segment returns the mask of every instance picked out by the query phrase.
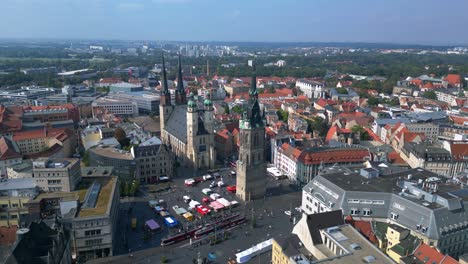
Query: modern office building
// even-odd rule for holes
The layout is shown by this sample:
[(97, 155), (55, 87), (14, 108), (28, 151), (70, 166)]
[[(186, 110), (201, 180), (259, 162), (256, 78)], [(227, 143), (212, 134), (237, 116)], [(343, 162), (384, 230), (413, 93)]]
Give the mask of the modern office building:
[(112, 84), (110, 86), (110, 92), (136, 92), (143, 91), (143, 87), (140, 85), (133, 84), (131, 83), (122, 82), (118, 83)]
[(127, 99), (117, 99), (105, 97), (104, 98), (100, 98), (96, 100), (92, 103), (92, 107), (93, 117), (100, 116), (100, 115), (108, 113), (120, 116), (127, 117), (137, 116), (139, 114), (137, 102)]
[(116, 93), (109, 93), (106, 98), (129, 100), (137, 103), (137, 106), (140, 114), (159, 114), (159, 104), (160, 96), (149, 92), (118, 92)]
[(33, 172), (32, 176), (39, 188), (45, 192), (70, 192), (75, 190), (81, 179), (80, 163), (80, 159), (59, 159), (41, 158), (33, 161)]

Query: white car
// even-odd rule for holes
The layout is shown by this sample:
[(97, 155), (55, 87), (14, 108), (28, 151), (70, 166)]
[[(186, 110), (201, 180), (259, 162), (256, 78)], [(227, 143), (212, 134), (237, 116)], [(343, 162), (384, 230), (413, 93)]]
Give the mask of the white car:
[(223, 187), (225, 185), (223, 181), (220, 181), (217, 183), (218, 187)]
[(209, 174), (203, 176), (203, 180), (206, 180), (204, 181), (209, 180), (213, 179), (213, 176)]
[(301, 207), (297, 207), (294, 209), (300, 213), (302, 213), (302, 208)]
[(291, 211), (287, 210), (289, 211), (284, 211), (285, 214), (289, 216), (291, 216)]

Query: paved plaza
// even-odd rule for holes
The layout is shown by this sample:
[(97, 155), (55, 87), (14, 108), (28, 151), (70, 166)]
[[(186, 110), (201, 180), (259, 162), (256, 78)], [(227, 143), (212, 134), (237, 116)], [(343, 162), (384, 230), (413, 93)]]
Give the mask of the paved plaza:
[[(194, 174), (180, 169), (176, 178), (172, 181), (170, 190), (155, 194), (146, 192), (144, 187), (140, 197), (124, 199), (121, 206), (118, 232), (116, 242), (115, 257), (95, 260), (91, 263), (159, 263), (161, 256), (166, 256), (170, 263), (192, 263), (199, 253), (202, 258), (213, 252), (217, 259), (210, 263), (227, 263), (228, 259), (235, 258), (235, 254), (272, 237), (280, 237), (291, 232), (294, 222), (299, 220), (300, 214), (293, 209), (301, 204), (301, 191), (286, 180), (278, 181), (269, 176), (267, 182), (267, 196), (263, 199), (245, 203), (241, 203), (237, 207), (218, 212), (213, 212), (208, 216), (189, 222), (183, 218), (176, 215), (171, 206), (176, 205), (186, 208), (189, 206), (182, 200), (182, 196), (187, 195), (193, 199), (200, 202), (205, 195), (200, 191), (204, 188), (208, 188), (211, 182), (210, 180), (191, 187), (184, 186), (184, 180)], [(224, 235), (227, 239), (215, 245), (211, 246), (207, 238), (199, 240), (193, 240), (191, 246), (189, 240), (184, 241), (177, 244), (164, 247), (160, 247), (161, 239), (169, 234), (176, 233), (181, 229), (196, 225), (201, 225), (221, 215), (227, 215), (237, 213), (245, 215), (250, 221), (226, 231)], [(164, 200), (169, 213), (179, 221), (181, 226), (174, 228), (167, 228), (162, 217), (149, 207), (147, 201), (151, 199)], [(152, 218), (161, 225), (162, 230), (149, 237), (144, 235), (143, 223)], [(235, 200), (240, 202), (235, 195), (227, 192), (225, 186), (211, 189), (229, 201)], [(235, 176), (230, 176), (230, 170), (225, 170), (220, 172), (222, 179), (226, 185), (235, 185)], [(266, 253), (250, 261), (254, 263), (268, 263), (271, 258), (271, 253)], [(138, 222), (136, 230), (132, 230), (130, 222), (132, 217), (136, 217)], [(252, 228), (251, 220), (254, 216), (257, 227)], [(283, 212), (287, 210), (293, 212), (293, 216), (288, 216)], [(199, 216), (198, 212), (194, 212), (194, 216)]]

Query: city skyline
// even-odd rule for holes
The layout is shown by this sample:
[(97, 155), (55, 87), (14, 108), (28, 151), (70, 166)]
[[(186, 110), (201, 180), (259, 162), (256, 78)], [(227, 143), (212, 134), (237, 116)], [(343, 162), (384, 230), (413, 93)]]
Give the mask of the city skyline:
[[(468, 21), (463, 19), (463, 10), (468, 9), (468, 2), (457, 0), (449, 5), (445, 5), (440, 1), (412, 1), (408, 3), (402, 0), (388, 2), (364, 0), (354, 1), (307, 1), (303, 0), (289, 1), (260, 1), (251, 2), (244, 0), (237, 1), (235, 6), (227, 1), (201, 0), (105, 0), (85, 1), (69, 0), (64, 1), (20, 0), (6, 0), (3, 6), (4, 14), (0, 19), (0, 23), (10, 26), (0, 28), (0, 37), (8, 39), (79, 39), (142, 40), (246, 42), (345, 42), (446, 45), (463, 45), (468, 43), (468, 37), (461, 34), (468, 25)], [(437, 14), (446, 14), (446, 19), (442, 19)]]

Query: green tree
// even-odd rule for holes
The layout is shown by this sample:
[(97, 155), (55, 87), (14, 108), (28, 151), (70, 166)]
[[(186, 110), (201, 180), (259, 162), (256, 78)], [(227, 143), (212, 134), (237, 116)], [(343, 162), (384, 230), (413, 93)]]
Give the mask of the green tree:
[(225, 114), (229, 114), (230, 112), (229, 107), (230, 106), (226, 105), (225, 104), (224, 109)]
[(319, 117), (313, 117), (312, 120), (307, 120), (308, 126), (308, 131), (310, 131), (317, 135), (322, 137), (326, 135), (328, 131), (328, 126), (326, 122), (323, 118)]
[(242, 114), (244, 111), (243, 107), (240, 105), (234, 105), (236, 106), (232, 107), (231, 112), (239, 114)]
[(337, 92), (340, 94), (348, 94), (348, 92), (345, 88), (341, 87), (340, 88), (336, 88)]
[(281, 109), (280, 108), (277, 112), (277, 115), (279, 119), (280, 120), (286, 123), (288, 122), (288, 118), (289, 114), (288, 112)]
[(369, 106), (377, 106), (379, 102), (379, 99), (375, 97), (372, 97), (368, 98), (367, 102)]
[(436, 98), (437, 100), (437, 96), (435, 92), (436, 91), (430, 90), (426, 91), (422, 94), (422, 97), (435, 100)]
[(89, 166), (90, 162), (89, 157), (89, 150), (86, 150), (82, 158), (82, 161), (85, 166)]

